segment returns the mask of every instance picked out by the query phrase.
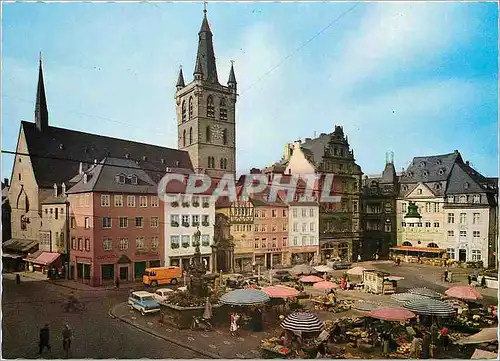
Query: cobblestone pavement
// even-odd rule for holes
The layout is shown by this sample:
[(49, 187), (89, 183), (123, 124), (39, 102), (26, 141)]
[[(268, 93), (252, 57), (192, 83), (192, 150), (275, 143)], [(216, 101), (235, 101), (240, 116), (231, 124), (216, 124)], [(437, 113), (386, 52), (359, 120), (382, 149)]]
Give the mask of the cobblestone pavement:
[(63, 358), (62, 342), (60, 336), (63, 326), (67, 323), (75, 330), (75, 337), (70, 355), (71, 358), (184, 358), (199, 358), (203, 355), (160, 339), (126, 324), (110, 318), (108, 313), (111, 306), (126, 299), (128, 290), (114, 291), (75, 291), (76, 297), (87, 305), (87, 311), (80, 313), (66, 313), (61, 311), (61, 305), (68, 297), (69, 289), (54, 285), (46, 281), (28, 280), (24, 278), (21, 284), (17, 285), (7, 277), (3, 279), (2, 306), (2, 356), (7, 359), (14, 358), (37, 358), (39, 330), (45, 323), (49, 323), (52, 331), (51, 337), (52, 351), (43, 353), (43, 358)]

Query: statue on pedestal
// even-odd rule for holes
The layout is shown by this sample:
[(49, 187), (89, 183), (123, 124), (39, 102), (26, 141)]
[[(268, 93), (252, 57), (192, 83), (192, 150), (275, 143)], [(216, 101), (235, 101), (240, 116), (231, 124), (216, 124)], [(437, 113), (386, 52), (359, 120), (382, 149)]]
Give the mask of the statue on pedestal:
[(193, 243), (195, 247), (194, 257), (188, 271), (189, 277), (188, 292), (192, 294), (200, 297), (204, 297), (208, 296), (208, 288), (206, 282), (203, 278), (206, 272), (206, 270), (203, 264), (200, 249), (200, 241), (201, 233), (198, 228), (193, 236), (194, 240)]

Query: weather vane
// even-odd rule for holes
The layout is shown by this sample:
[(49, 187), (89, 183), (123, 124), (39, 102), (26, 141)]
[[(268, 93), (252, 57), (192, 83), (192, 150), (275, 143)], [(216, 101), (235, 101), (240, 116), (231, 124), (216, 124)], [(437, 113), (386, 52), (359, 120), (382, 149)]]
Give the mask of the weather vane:
[(203, 1), (204, 8), (203, 12), (206, 13), (207, 11), (207, 4), (208, 2), (207, 1)]

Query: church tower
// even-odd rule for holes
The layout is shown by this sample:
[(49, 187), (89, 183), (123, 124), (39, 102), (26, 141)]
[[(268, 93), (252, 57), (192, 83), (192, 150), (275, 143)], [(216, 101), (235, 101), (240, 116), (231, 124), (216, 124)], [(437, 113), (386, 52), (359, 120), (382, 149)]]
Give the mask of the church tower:
[(234, 72), (233, 64), (231, 64), (229, 78), (226, 86), (219, 84), (211, 30), (207, 18), (207, 12), (205, 7), (201, 28), (198, 34), (199, 40), (192, 81), (185, 85), (182, 67), (179, 71), (175, 97), (176, 101), (178, 122), (178, 148), (188, 151), (195, 171), (205, 173), (213, 177), (220, 177), (228, 173), (235, 175), (236, 167), (236, 150), (235, 106), (237, 99), (237, 84)]

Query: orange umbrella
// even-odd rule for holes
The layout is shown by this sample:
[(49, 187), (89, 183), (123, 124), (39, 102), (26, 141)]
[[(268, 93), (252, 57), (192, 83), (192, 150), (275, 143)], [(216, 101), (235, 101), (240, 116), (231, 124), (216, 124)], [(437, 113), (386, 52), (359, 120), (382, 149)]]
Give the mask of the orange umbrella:
[(414, 313), (404, 308), (396, 307), (383, 307), (381, 308), (377, 308), (370, 311), (366, 312), (366, 316), (378, 319), (389, 321), (403, 321), (417, 316)]
[(300, 282), (307, 283), (314, 283), (323, 281), (323, 279), (319, 277), (311, 275), (312, 276), (305, 276), (301, 278), (300, 277)]
[(328, 281), (323, 281), (315, 283), (313, 285), (314, 288), (327, 289), (333, 289), (338, 288), (338, 285), (335, 283)]
[(274, 298), (287, 298), (296, 297), (300, 292), (293, 288), (288, 287), (284, 286), (269, 286), (271, 287), (266, 287), (262, 289), (269, 297)]
[(445, 295), (455, 298), (459, 299), (468, 300), (479, 300), (483, 298), (481, 294), (475, 289), (473, 287), (467, 286), (454, 286), (445, 291)]

